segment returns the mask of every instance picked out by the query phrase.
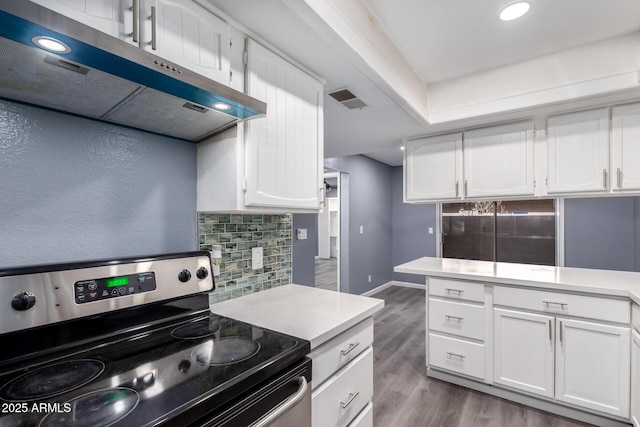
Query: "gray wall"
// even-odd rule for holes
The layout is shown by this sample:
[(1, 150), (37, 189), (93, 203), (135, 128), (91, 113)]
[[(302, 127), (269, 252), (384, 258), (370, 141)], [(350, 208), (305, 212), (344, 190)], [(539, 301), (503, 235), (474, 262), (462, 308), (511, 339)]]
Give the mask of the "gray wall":
[[(293, 248), (292, 271), (292, 282), (301, 285), (315, 286), (315, 256), (317, 252), (318, 244), (318, 214), (293, 214), (292, 244)], [(296, 235), (299, 228), (307, 229), (307, 240), (298, 240)]]
[(20, 104), (0, 101), (0, 267), (153, 254), (196, 249), (196, 148), (195, 144)]
[[(325, 167), (349, 174), (341, 177), (341, 215), (341, 291), (356, 294), (361, 294), (388, 282), (392, 279), (392, 241), (391, 218), (392, 214), (391, 185), (392, 167), (364, 156), (359, 155), (325, 159)], [(364, 234), (359, 233), (360, 226), (364, 226)], [(347, 274), (344, 270), (344, 266), (350, 266)], [(368, 275), (372, 275), (372, 281), (368, 283)], [(343, 257), (348, 253), (349, 260)]]
[(565, 266), (601, 269), (636, 271), (640, 271), (640, 197), (609, 197), (607, 198), (565, 199)]
[[(393, 167), (392, 178), (392, 265), (394, 266), (426, 256), (436, 257), (436, 240), (437, 210), (435, 204), (424, 204), (416, 205), (403, 203), (403, 167)], [(393, 272), (393, 280), (424, 284), (425, 282), (424, 276), (399, 273)], [(433, 227), (433, 234), (428, 234), (428, 227)]]

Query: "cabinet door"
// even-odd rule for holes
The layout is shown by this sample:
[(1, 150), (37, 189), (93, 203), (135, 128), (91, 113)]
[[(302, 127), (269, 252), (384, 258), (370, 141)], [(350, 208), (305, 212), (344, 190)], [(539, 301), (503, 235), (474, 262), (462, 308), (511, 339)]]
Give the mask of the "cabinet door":
[(462, 133), (425, 138), (409, 141), (405, 144), (404, 161), (404, 189), (406, 202), (419, 201), (456, 199), (460, 196)]
[(548, 397), (554, 397), (554, 353), (553, 349), (554, 317), (494, 308), (494, 323), (495, 330), (494, 343), (494, 382), (512, 388)]
[(640, 189), (640, 169), (638, 166), (640, 163), (640, 103), (633, 104), (612, 108), (612, 154), (613, 158), (612, 167), (612, 180), (611, 184), (614, 191), (627, 190), (636, 190)]
[(557, 319), (558, 327), (556, 342), (556, 399), (625, 418), (629, 418), (630, 358), (630, 329), (626, 328), (565, 319)]
[(640, 335), (634, 329), (632, 332), (632, 346), (631, 355), (632, 359), (631, 368), (631, 420), (635, 427), (640, 427)]
[(608, 109), (604, 108), (596, 110), (551, 117), (547, 120), (548, 130), (547, 144), (548, 162), (548, 176), (547, 189), (549, 193), (606, 192), (608, 187), (609, 149), (609, 130)]
[[(141, 28), (141, 47), (156, 54), (161, 57), (221, 83), (229, 84), (230, 80), (229, 47), (229, 25), (202, 7), (189, 0), (141, 0), (142, 6), (141, 16), (143, 21)], [(155, 8), (155, 22), (151, 19), (152, 13), (152, 7)], [(151, 43), (155, 42), (155, 51)], [(155, 25), (155, 40), (153, 31)]]
[(247, 93), (267, 103), (266, 117), (249, 120), (245, 124), (245, 166), (246, 182), (245, 205), (318, 210), (320, 201), (322, 149), (322, 84), (292, 64), (254, 41), (248, 41)]
[(533, 122), (528, 121), (464, 132), (463, 148), (464, 168), (464, 197), (488, 197), (534, 195), (534, 161)]
[(34, 2), (77, 21), (81, 22), (91, 27), (132, 44), (139, 44), (133, 41), (133, 0), (32, 0)]

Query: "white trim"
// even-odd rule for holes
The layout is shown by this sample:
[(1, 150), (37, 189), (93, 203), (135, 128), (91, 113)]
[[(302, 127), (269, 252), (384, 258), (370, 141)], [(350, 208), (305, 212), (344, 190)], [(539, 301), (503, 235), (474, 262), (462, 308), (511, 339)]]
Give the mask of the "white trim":
[(386, 283), (362, 294), (360, 296), (371, 296), (376, 294), (392, 286), (407, 287), (407, 288), (426, 289), (426, 285), (400, 281), (390, 281)]

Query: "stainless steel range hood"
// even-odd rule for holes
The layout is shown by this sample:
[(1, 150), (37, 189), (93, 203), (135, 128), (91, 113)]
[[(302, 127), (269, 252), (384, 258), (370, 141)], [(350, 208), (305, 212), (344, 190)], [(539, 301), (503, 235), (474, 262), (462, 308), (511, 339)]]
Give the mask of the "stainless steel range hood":
[[(73, 113), (197, 142), (242, 120), (262, 116), (266, 111), (266, 103), (172, 63), (132, 45), (28, 1), (0, 0), (0, 97)], [(68, 52), (56, 54), (37, 47), (34, 40), (39, 37), (52, 38), (62, 42), (68, 47)], [(230, 107), (225, 113), (211, 107), (216, 103), (223, 103)]]

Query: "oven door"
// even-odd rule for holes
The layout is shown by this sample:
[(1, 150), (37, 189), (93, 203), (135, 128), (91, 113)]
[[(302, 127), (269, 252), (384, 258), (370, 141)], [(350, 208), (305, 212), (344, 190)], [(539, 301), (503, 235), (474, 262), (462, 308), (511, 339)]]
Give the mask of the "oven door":
[(311, 360), (306, 358), (284, 372), (273, 377), (241, 397), (233, 404), (217, 414), (197, 423), (197, 425), (205, 427), (236, 427), (240, 425), (255, 427), (311, 427)]

